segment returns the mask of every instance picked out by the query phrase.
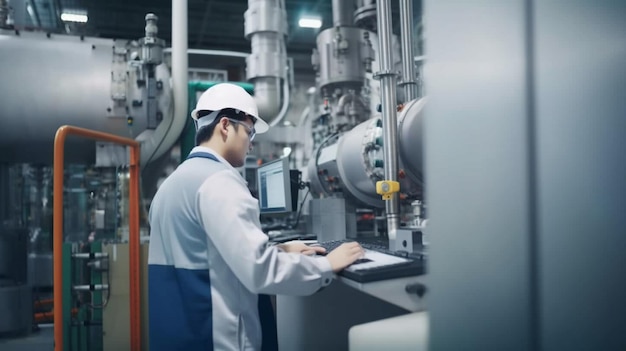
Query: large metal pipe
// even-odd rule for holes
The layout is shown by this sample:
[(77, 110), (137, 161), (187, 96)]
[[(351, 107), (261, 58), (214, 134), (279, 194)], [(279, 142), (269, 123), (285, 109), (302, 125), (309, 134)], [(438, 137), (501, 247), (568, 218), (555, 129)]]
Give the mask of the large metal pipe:
[(290, 86), (288, 79), (284, 79), (283, 82), (283, 89), (282, 106), (279, 112), (277, 117), (273, 120), (271, 121), (270, 126), (273, 127), (277, 125), (282, 122), (285, 117), (287, 113), (287, 110), (289, 106), (290, 96), (290, 89), (289, 84)]
[[(381, 82), (381, 99), (383, 122), (384, 150), (384, 174), (385, 180), (392, 181), (397, 181), (398, 167), (397, 138), (396, 95), (396, 73), (392, 71), (393, 66), (391, 44), (392, 37), (391, 16), (391, 7), (390, 0), (378, 0), (377, 5), (377, 23), (379, 38), (379, 50), (380, 70), (377, 74)], [(394, 193), (391, 198), (385, 202), (388, 231), (390, 234), (399, 228), (399, 200), (398, 193)]]
[[(285, 45), (285, 38), (287, 34), (287, 25), (285, 5), (283, 0), (248, 0), (248, 9), (245, 13), (245, 35), (251, 42), (251, 53), (247, 59), (247, 79), (255, 84), (255, 97), (261, 117), (270, 123), (281, 114), (281, 96), (280, 91), (281, 79), (285, 80), (287, 71), (287, 61)], [(285, 92), (282, 98), (286, 100), (289, 93)]]
[(178, 139), (186, 123), (187, 119), (188, 90), (187, 86), (188, 80), (188, 57), (187, 53), (188, 45), (188, 36), (187, 13), (188, 11), (187, 0), (172, 0), (172, 86), (174, 101), (173, 108), (173, 112), (167, 113), (164, 118), (155, 130), (147, 130), (136, 139), (142, 143), (141, 153), (142, 166), (158, 158), (171, 148)]
[(332, 0), (333, 27), (346, 26), (353, 26), (353, 13), (355, 9), (355, 0)]
[(403, 86), (405, 94), (405, 102), (411, 101), (417, 98), (417, 84), (415, 78), (415, 69), (412, 38), (413, 18), (413, 0), (400, 0), (400, 14), (401, 36), (402, 60), (402, 64), (403, 68), (402, 73), (402, 80), (401, 85)]

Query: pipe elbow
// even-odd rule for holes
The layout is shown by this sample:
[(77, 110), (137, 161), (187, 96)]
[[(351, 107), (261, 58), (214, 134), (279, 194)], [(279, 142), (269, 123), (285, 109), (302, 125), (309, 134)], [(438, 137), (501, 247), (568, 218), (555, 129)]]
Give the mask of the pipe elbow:
[(263, 78), (255, 80), (255, 92), (254, 96), (259, 112), (260, 117), (268, 123), (270, 123), (277, 118), (281, 109), (280, 79), (272, 78), (264, 79)]

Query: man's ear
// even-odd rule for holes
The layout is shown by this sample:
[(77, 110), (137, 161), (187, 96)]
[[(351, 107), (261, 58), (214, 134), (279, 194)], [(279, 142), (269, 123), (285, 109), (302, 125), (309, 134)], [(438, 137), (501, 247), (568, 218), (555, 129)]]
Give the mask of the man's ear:
[(228, 124), (229, 123), (227, 118), (223, 117), (221, 117), (216, 127), (224, 139), (227, 136), (228, 132), (227, 128)]

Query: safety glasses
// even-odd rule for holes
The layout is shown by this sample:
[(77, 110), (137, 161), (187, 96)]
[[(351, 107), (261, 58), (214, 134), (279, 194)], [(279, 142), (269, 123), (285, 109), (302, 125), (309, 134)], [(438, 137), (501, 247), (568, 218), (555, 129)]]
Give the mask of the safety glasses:
[(256, 134), (256, 131), (254, 127), (250, 127), (245, 123), (244, 122), (229, 118), (227, 118), (229, 121), (235, 124), (241, 125), (245, 128), (248, 135), (249, 140), (252, 142)]

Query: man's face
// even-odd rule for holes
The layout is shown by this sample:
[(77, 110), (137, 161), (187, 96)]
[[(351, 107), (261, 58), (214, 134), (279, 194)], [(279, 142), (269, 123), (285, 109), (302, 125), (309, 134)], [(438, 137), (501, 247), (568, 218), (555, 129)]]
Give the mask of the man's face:
[(245, 159), (248, 152), (252, 150), (252, 143), (250, 139), (254, 137), (255, 133), (254, 128), (254, 124), (251, 118), (246, 118), (246, 120), (240, 121), (241, 120), (228, 119), (229, 125), (228, 129), (232, 128), (232, 135), (229, 136), (227, 143), (227, 147), (229, 159), (228, 160), (233, 167), (240, 167), (244, 165)]

